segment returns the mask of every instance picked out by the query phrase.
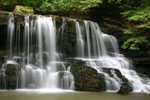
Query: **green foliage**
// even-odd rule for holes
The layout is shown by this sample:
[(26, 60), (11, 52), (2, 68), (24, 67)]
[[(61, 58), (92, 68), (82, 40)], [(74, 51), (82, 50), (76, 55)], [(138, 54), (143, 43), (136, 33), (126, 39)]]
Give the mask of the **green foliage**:
[(150, 16), (150, 7), (147, 7), (143, 9), (139, 9), (131, 13), (130, 14), (128, 18), (129, 21), (143, 21), (141, 22), (145, 21), (144, 22), (149, 20)]
[(120, 5), (120, 8), (125, 9), (132, 9), (137, 8), (137, 5), (140, 5), (140, 0), (122, 0), (126, 3)]
[(149, 41), (145, 38), (147, 37), (141, 36), (140, 37), (132, 38), (129, 39), (125, 42), (124, 43), (121, 48), (125, 49), (136, 50), (140, 50), (139, 46), (143, 44), (144, 43), (149, 43)]
[(97, 7), (101, 6), (98, 4), (102, 4), (102, 6), (104, 2), (107, 1), (107, 4), (114, 3), (120, 4), (122, 0), (47, 0), (46, 2), (45, 0), (37, 10), (39, 11), (46, 12), (51, 12), (64, 11), (68, 11), (77, 10), (84, 11), (90, 8)]
[(79, 0), (79, 4), (81, 5), (77, 6), (77, 7), (83, 10), (85, 10), (89, 8), (96, 7), (98, 7), (100, 2), (101, 3), (103, 2), (100, 0)]
[(90, 8), (96, 7), (100, 6), (101, 3), (103, 6), (104, 2), (107, 4), (115, 3), (120, 4), (122, 0), (2, 0), (4, 1), (3, 5), (8, 5), (6, 6), (14, 7), (16, 5), (21, 5), (30, 7), (35, 8), (33, 9), (41, 12), (52, 12), (67, 11), (74, 11), (72, 10), (84, 11)]
[(41, 6), (39, 7), (41, 8), (36, 9), (43, 12), (50, 12), (63, 11), (67, 11), (71, 9), (71, 7), (72, 9), (74, 5), (75, 7), (77, 0), (73, 0), (71, 3), (71, 0), (54, 0), (50, 2), (49, 1), (43, 2)]
[(144, 22), (149, 20), (150, 18), (150, 7), (147, 7), (143, 9), (139, 9), (131, 10), (121, 13), (123, 16), (124, 17), (128, 17), (126, 18), (130, 21), (139, 21), (143, 22), (144, 20)]
[(100, 0), (52, 0), (54, 1), (49, 1), (43, 2), (41, 6), (39, 6), (41, 7), (37, 9), (38, 11), (47, 12), (53, 12), (62, 11), (77, 10), (75, 9), (85, 10), (89, 8), (96, 7), (100, 5), (98, 4), (103, 2)]
[(146, 29), (150, 29), (150, 22), (148, 22), (143, 24), (137, 25), (136, 24), (136, 28)]
[(130, 11), (121, 12), (121, 14), (123, 17), (127, 17), (132, 15), (133, 12), (134, 14), (134, 10), (128, 10)]
[[(147, 42), (150, 42), (150, 41), (146, 40), (146, 37), (148, 37), (146, 33), (147, 33), (148, 29), (150, 32), (150, 6), (144, 6), (145, 7), (137, 7), (139, 8), (129, 10), (122, 13), (121, 13), (123, 17), (126, 17), (128, 21), (134, 23), (134, 30), (138, 31), (136, 32), (132, 30), (130, 32), (129, 29), (123, 31), (125, 35), (126, 34), (132, 34), (132, 32), (135, 33), (139, 33), (137, 34), (133, 34), (134, 36), (136, 35), (139, 37), (137, 38), (132, 38), (132, 37), (125, 42), (124, 43), (122, 47), (124, 49), (137, 50), (141, 49), (137, 46), (140, 44), (143, 44)], [(142, 4), (142, 6), (148, 4), (150, 4), (150, 1), (148, 0), (149, 1), (145, 0), (143, 0), (141, 1), (145, 3)], [(146, 1), (148, 2), (146, 4)]]
[(129, 34), (131, 35), (135, 34), (132, 30), (128, 29), (127, 29), (123, 30), (124, 35), (125, 34)]
[(37, 8), (40, 4), (41, 6), (41, 3), (45, 0), (1, 0), (3, 1), (3, 5), (11, 7), (15, 7), (17, 5), (21, 5), (30, 7), (35, 8)]
[(34, 9), (41, 5), (41, 3), (45, 0), (22, 0), (24, 1), (20, 4), (24, 6), (28, 6), (34, 8)]
[(141, 0), (141, 7), (149, 6), (150, 4), (150, 0)]

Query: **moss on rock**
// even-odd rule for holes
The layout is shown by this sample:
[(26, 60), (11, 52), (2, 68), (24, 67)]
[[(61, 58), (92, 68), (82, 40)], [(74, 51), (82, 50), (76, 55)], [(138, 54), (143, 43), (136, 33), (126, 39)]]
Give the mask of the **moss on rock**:
[(30, 15), (34, 13), (34, 11), (32, 7), (23, 6), (17, 5), (14, 10), (14, 13), (23, 14), (29, 14)]

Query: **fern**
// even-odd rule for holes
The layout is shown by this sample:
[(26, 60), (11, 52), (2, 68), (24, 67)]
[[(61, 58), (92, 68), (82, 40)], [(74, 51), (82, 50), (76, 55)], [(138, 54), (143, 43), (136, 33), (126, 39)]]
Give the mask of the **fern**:
[(122, 31), (124, 32), (122, 33), (132, 35), (136, 33), (134, 32), (129, 29), (126, 29)]
[(149, 43), (149, 41), (145, 38), (147, 37), (141, 36), (140, 37), (132, 38), (129, 39), (125, 42), (124, 43), (121, 48), (124, 49), (136, 50), (140, 50), (139, 46), (143, 44), (144, 43)]
[(136, 25), (136, 28), (142, 28), (140, 29), (145, 28), (150, 29), (150, 22), (147, 23), (138, 25)]

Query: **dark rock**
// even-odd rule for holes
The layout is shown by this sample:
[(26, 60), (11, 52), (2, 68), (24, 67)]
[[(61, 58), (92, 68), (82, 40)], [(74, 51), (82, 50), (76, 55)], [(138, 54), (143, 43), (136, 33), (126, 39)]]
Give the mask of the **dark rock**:
[(122, 78), (122, 74), (121, 73), (118, 69), (108, 68), (102, 68), (103, 70), (103, 72), (107, 73), (111, 76), (113, 76), (111, 72), (112, 71), (114, 71), (116, 75), (120, 78)]
[(84, 62), (78, 60), (77, 62), (79, 63), (74, 63), (71, 67), (71, 71), (74, 77), (75, 90), (84, 91), (105, 91), (106, 89), (105, 81), (104, 76), (103, 74), (97, 72), (97, 70), (89, 66), (86, 66), (83, 64)]
[(1, 83), (3, 89), (3, 85), (5, 89), (16, 89), (17, 87), (17, 82), (19, 73), (21, 69), (21, 66), (16, 64), (9, 64), (5, 65), (6, 67), (0, 69), (4, 71), (2, 75), (2, 72), (0, 76), (2, 80), (1, 81), (2, 85)]
[[(87, 61), (85, 61), (78, 59), (69, 59), (67, 60), (71, 62), (72, 63), (74, 64), (71, 67), (71, 71), (74, 77), (75, 83), (75, 88), (76, 90), (85, 91), (105, 91), (106, 89), (106, 85), (105, 81), (104, 74), (98, 73), (96, 69), (95, 69), (89, 65), (89, 67), (86, 62)], [(102, 71), (107, 74), (109, 75), (109, 77), (113, 78), (115, 77), (114, 74), (121, 80), (123, 84), (122, 85), (119, 92), (120, 93), (124, 94), (129, 93), (132, 91), (132, 86), (129, 82), (127, 78), (123, 75), (121, 73), (118, 69), (110, 68), (102, 68)]]
[(118, 78), (122, 80), (120, 81), (127, 83), (128, 81), (128, 79), (123, 75), (121, 73), (118, 69), (108, 68), (101, 68), (104, 70), (102, 71), (106, 73), (111, 77), (113, 77), (113, 75), (111, 71), (114, 71), (115, 75), (117, 75)]
[(134, 69), (138, 72), (140, 76), (143, 76), (150, 77), (150, 58), (131, 58), (133, 62), (133, 65), (136, 67)]
[(0, 11), (0, 25), (7, 25), (9, 16), (9, 12)]
[(130, 83), (122, 83), (122, 87), (121, 85), (119, 92), (118, 90), (118, 93), (123, 94), (128, 94), (133, 91), (132, 86)]

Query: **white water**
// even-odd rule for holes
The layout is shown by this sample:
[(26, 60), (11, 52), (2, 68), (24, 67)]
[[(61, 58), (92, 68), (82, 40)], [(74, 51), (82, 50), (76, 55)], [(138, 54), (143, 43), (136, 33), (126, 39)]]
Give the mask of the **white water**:
[[(51, 17), (45, 17), (37, 16), (36, 19), (32, 19), (27, 16), (24, 19), (25, 26), (23, 35), (20, 31), (20, 25), (17, 26), (17, 30), (15, 31), (14, 17), (11, 13), (8, 24), (8, 41), (9, 55), (7, 59), (7, 62), (3, 64), (0, 74), (2, 74), (5, 85), (5, 70), (8, 64), (21, 65), (21, 70), (20, 74), (18, 78), (17, 88), (26, 89), (66, 89), (73, 89), (73, 77), (70, 71), (70, 67), (66, 68), (64, 61), (64, 59), (60, 59), (61, 51), (57, 52), (57, 39), (61, 39), (61, 45), (63, 44), (62, 41), (65, 34), (64, 31), (66, 27), (66, 23), (67, 23), (65, 19), (63, 19), (63, 23), (61, 27), (61, 30), (58, 36), (57, 36), (55, 19)], [(123, 76), (127, 78), (133, 88), (134, 92), (150, 92), (150, 80), (146, 78), (139, 77), (137, 73), (132, 69), (132, 65), (129, 60), (119, 53), (119, 49), (117, 39), (113, 36), (102, 33), (97, 23), (89, 21), (84, 21), (82, 25), (77, 21), (73, 21), (75, 22), (76, 42), (74, 53), (77, 55), (74, 57), (80, 59), (86, 62), (86, 64), (96, 69), (100, 73), (104, 74), (107, 88), (107, 91), (118, 91), (121, 86), (122, 81), (117, 75), (115, 69), (119, 70)], [(107, 69), (111, 69), (111, 75), (105, 72), (104, 68)], [(14, 44), (16, 49), (15, 53), (13, 52), (13, 48)]]
[(91, 45), (90, 42), (91, 44), (90, 40), (90, 36), (89, 23), (86, 21), (84, 21), (86, 33), (87, 43), (88, 54), (88, 58), (91, 58)]
[(9, 15), (8, 28), (8, 42), (9, 46), (8, 44), (9, 52), (9, 58), (11, 61), (12, 57), (12, 48), (14, 40), (13, 41), (14, 33), (14, 19), (13, 14), (11, 14)]
[[(131, 62), (129, 60), (119, 53), (119, 49), (118, 45), (117, 40), (114, 36), (102, 33), (99, 28), (99, 27), (96, 23), (88, 21), (84, 21), (84, 22), (86, 33), (87, 40), (82, 40), (86, 46), (87, 43), (87, 48), (83, 48), (83, 50), (86, 50), (82, 52), (86, 52), (87, 50), (87, 58), (82, 58), (80, 59), (87, 63), (87, 65), (92, 67), (96, 69), (99, 73), (103, 73), (105, 77), (106, 87), (107, 87), (107, 91), (118, 91), (120, 88), (122, 83), (121, 79), (117, 76), (114, 69), (118, 69), (124, 77), (128, 79), (129, 83), (132, 84), (133, 92), (144, 92), (149, 93), (150, 91), (150, 79), (146, 78), (142, 78), (138, 76), (138, 74), (134, 71), (132, 67), (133, 67)], [(107, 73), (103, 70), (103, 68), (107, 69), (111, 69), (111, 75)], [(82, 35), (85, 33), (79, 33)], [(78, 30), (81, 30), (79, 27)], [(91, 36), (92, 38), (89, 37)]]
[[(12, 14), (10, 14), (9, 19), (8, 25), (8, 29), (9, 51), (10, 56), (8, 56), (7, 61), (7, 62), (3, 64), (2, 68), (0, 73), (1, 73), (4, 79), (4, 82), (6, 82), (5, 77), (5, 70), (9, 64), (16, 65), (20, 65), (22, 66), (20, 74), (18, 78), (17, 84), (17, 88), (26, 89), (42, 89), (40, 88), (49, 89), (62, 89), (60, 88), (67, 89), (71, 89), (73, 86), (73, 79), (74, 81), (72, 74), (68, 71), (66, 69), (64, 63), (59, 60), (59, 55), (56, 50), (57, 45), (56, 44), (56, 28), (55, 21), (56, 20), (51, 17), (36, 17), (36, 21), (29, 18), (29, 16), (24, 17), (24, 24), (25, 22), (24, 28), (24, 32), (21, 36), (20, 31), (20, 27), (18, 24), (16, 32), (15, 31), (14, 18)], [(32, 46), (36, 46), (37, 50), (33, 50)], [(15, 48), (16, 46), (16, 53), (13, 53), (13, 48)], [(6, 88), (8, 87), (4, 86), (2, 87)], [(14, 40), (16, 41), (14, 43), (13, 39)], [(23, 45), (22, 47), (19, 45)], [(6, 86), (6, 83), (2, 83), (5, 84)], [(13, 36), (15, 35), (16, 37)]]
[(85, 52), (84, 47), (84, 42), (83, 37), (81, 33), (82, 32), (81, 27), (79, 23), (80, 22), (75, 21), (75, 26), (76, 32), (77, 38), (76, 36), (77, 41), (76, 45), (77, 49), (77, 57), (85, 58), (84, 57), (84, 50)]

